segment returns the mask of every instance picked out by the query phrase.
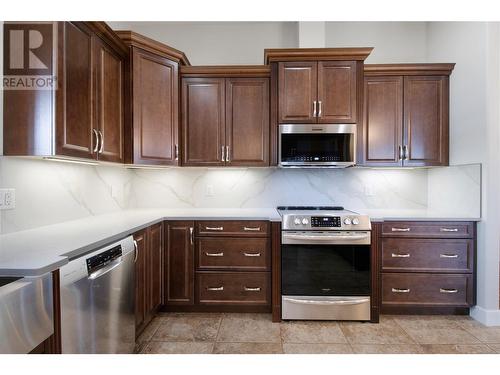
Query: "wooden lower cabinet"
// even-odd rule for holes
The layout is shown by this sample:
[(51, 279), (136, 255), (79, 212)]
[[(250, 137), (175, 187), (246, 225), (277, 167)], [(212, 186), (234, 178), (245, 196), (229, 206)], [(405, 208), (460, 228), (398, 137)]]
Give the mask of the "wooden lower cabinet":
[(476, 255), (476, 224), (472, 222), (385, 222), (378, 225), (381, 235), (378, 244), (378, 253), (380, 261), (380, 283), (381, 313), (401, 314), (466, 314), (475, 303)]
[(153, 318), (162, 303), (163, 297), (163, 256), (164, 251), (163, 246), (163, 223), (159, 223), (135, 233), (133, 237), (137, 247), (137, 258), (135, 268), (136, 292), (136, 335), (139, 335), (145, 327)]
[(165, 224), (166, 249), (165, 254), (165, 296), (163, 309), (167, 311), (226, 311), (271, 312), (271, 259), (269, 231), (269, 223), (265, 221), (236, 221), (172, 221)]

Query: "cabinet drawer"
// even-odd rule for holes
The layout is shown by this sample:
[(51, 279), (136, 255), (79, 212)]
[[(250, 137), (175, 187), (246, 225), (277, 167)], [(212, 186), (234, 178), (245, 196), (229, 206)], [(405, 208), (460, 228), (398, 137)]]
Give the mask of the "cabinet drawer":
[(197, 268), (201, 270), (222, 269), (234, 270), (239, 269), (249, 271), (266, 271), (270, 270), (270, 253), (268, 249), (268, 238), (231, 238), (227, 237), (223, 238), (203, 237), (196, 240), (197, 252)]
[(474, 238), (474, 223), (470, 222), (402, 222), (384, 222), (383, 225), (382, 235), (386, 237), (419, 237), (442, 238)]
[(472, 305), (473, 297), (473, 275), (469, 274), (422, 274), (386, 273), (382, 275), (382, 305), (426, 305), (467, 307)]
[(270, 302), (270, 273), (266, 272), (227, 272), (223, 273), (203, 272), (197, 272), (197, 300), (200, 305), (242, 305), (246, 304), (253, 305), (268, 305)]
[(196, 228), (196, 236), (238, 236), (261, 237), (267, 237), (269, 230), (269, 222), (265, 221), (198, 221)]
[(421, 272), (425, 271), (446, 272), (473, 272), (474, 264), (474, 241), (470, 239), (422, 239), (400, 238), (384, 238), (382, 241), (382, 271), (386, 271)]

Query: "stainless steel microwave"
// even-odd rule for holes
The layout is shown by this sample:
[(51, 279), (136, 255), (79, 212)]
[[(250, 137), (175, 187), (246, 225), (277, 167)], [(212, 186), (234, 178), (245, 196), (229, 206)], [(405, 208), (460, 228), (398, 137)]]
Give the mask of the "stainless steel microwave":
[(279, 128), (279, 166), (284, 167), (321, 167), (340, 168), (356, 165), (356, 124), (281, 124)]

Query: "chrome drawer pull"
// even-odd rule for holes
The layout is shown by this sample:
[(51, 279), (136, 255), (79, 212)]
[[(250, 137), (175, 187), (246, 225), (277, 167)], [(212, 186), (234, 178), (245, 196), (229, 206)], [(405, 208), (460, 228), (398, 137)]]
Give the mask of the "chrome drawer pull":
[(244, 290), (245, 291), (252, 291), (256, 292), (261, 291), (261, 288), (259, 287), (246, 287), (245, 285)]
[(211, 253), (205, 252), (206, 256), (211, 257), (223, 257), (224, 255), (224, 253), (223, 252), (215, 253)]
[(440, 232), (458, 232), (458, 228), (440, 228)]
[(410, 232), (411, 228), (394, 228), (393, 226), (392, 231), (395, 232)]
[(206, 230), (218, 231), (222, 231), (225, 229), (222, 226), (220, 227), (205, 227)]
[(440, 258), (458, 258), (458, 255), (456, 254), (440, 254)]
[(259, 231), (262, 229), (259, 227), (246, 227), (246, 226), (242, 229), (245, 231)]
[(450, 289), (444, 288), (440, 288), (440, 293), (458, 293), (458, 290), (456, 289)]
[(395, 293), (409, 293), (410, 291), (410, 289), (408, 288), (403, 289), (401, 288), (392, 288), (392, 292)]
[(218, 287), (207, 287), (206, 290), (209, 291), (223, 291), (224, 289), (224, 287), (222, 286)]
[(249, 253), (245, 252), (243, 253), (245, 257), (260, 257), (261, 255), (261, 253), (260, 252), (256, 253)]
[(409, 258), (410, 256), (410, 254), (409, 253), (403, 254), (396, 253), (393, 253), (390, 255), (394, 258)]

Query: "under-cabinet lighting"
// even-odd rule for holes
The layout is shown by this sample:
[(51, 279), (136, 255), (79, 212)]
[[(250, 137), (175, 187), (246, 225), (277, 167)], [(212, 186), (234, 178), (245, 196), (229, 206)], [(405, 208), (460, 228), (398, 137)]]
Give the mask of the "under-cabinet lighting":
[(140, 169), (159, 170), (165, 170), (170, 169), (173, 167), (165, 166), (158, 166), (142, 165), (138, 165), (128, 164), (124, 166), (126, 167), (124, 168), (131, 169)]
[(91, 161), (75, 159), (71, 159), (58, 157), (45, 157), (43, 158), (44, 160), (53, 161), (67, 163), (77, 164), (92, 165), (99, 165), (99, 163), (95, 161)]

